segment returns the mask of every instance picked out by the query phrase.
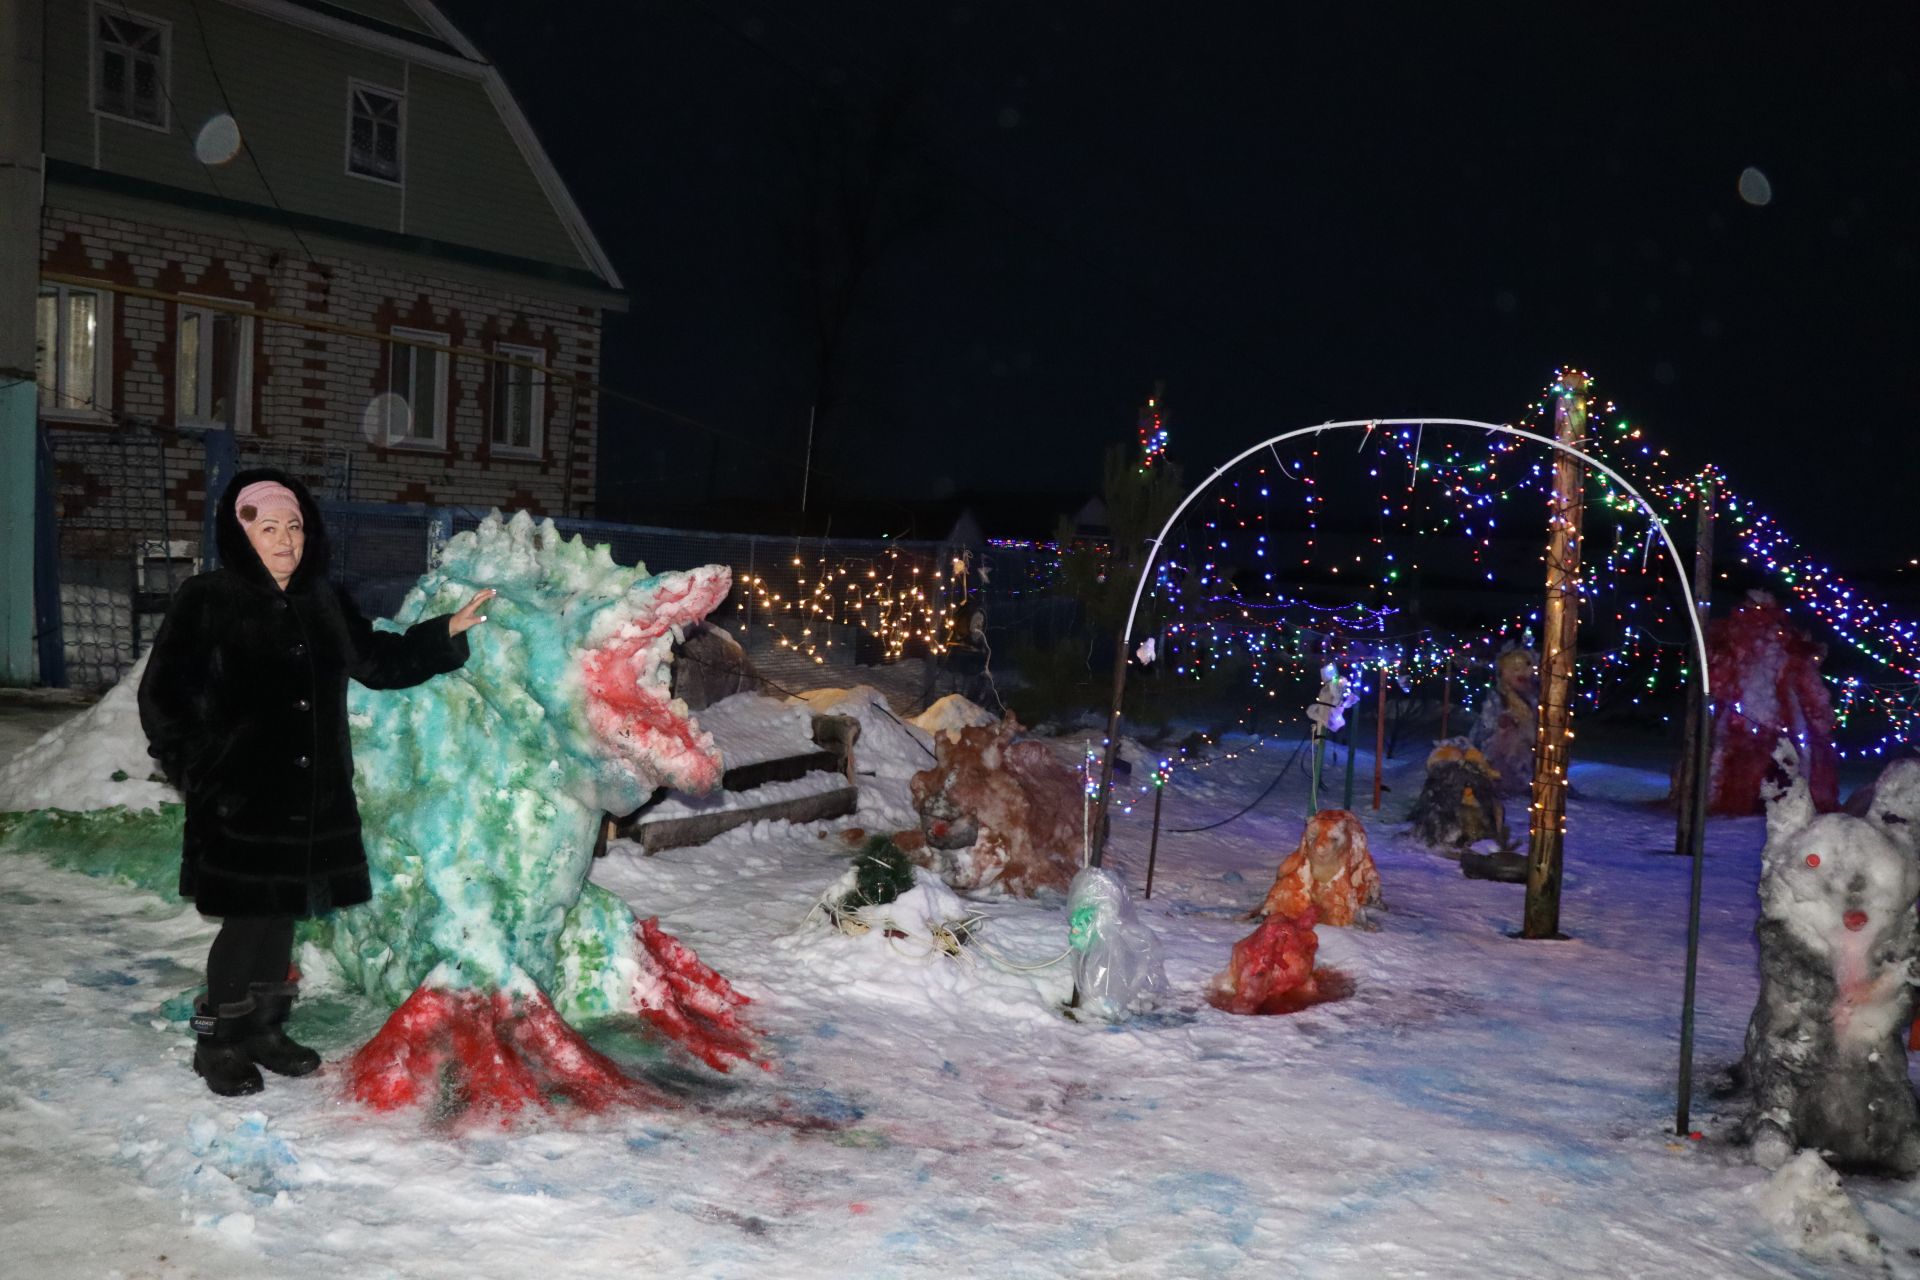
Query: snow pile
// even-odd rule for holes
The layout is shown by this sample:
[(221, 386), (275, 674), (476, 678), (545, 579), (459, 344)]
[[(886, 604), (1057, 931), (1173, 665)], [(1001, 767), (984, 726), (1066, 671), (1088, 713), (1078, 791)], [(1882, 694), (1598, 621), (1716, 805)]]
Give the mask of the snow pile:
[(145, 735), (139, 723), (137, 692), (147, 661), (145, 655), (98, 703), (48, 733), (0, 769), (0, 813), (55, 808), (82, 812), (122, 805), (139, 811), (181, 801), (174, 788), (157, 779), (159, 767), (147, 753)]
[(848, 689), (829, 688), (803, 692), (800, 696), (813, 713), (850, 717), (858, 721), (861, 733), (853, 751), (856, 770), (860, 775), (902, 782), (935, 763), (932, 736), (922, 729), (899, 719), (890, 710), (883, 694), (868, 685)]
[(1814, 1260), (1875, 1265), (1882, 1261), (1881, 1249), (1864, 1218), (1843, 1190), (1838, 1176), (1815, 1151), (1804, 1151), (1779, 1168), (1769, 1181), (1756, 1190), (1762, 1218), (1800, 1253)]
[(732, 695), (699, 712), (699, 725), (712, 737), (721, 754), (723, 766), (729, 770), (773, 760), (812, 753), (820, 749), (812, 738), (813, 711), (806, 704), (793, 704), (749, 691)]
[(965, 728), (981, 727), (995, 723), (1000, 718), (958, 693), (944, 695), (919, 715), (912, 719), (911, 723), (931, 735), (945, 733), (952, 735)]

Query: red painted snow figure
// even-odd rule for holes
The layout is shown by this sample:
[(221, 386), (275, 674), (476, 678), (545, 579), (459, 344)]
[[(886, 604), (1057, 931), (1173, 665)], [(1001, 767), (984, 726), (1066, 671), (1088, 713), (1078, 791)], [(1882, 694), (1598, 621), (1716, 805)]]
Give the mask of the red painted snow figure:
[(399, 1008), (378, 1037), (352, 1059), (353, 1094), (381, 1107), (417, 1102), (502, 1113), (567, 1101), (584, 1108), (661, 1101), (656, 1091), (630, 1080), (569, 1028), (611, 1018), (641, 1019), (716, 1070), (754, 1058), (753, 1035), (737, 1016), (744, 999), (686, 948), (588, 876), (604, 814), (631, 812), (662, 786), (696, 794), (716, 785), (722, 770), (718, 749), (671, 693), (672, 643), (729, 595), (730, 572), (718, 565), (655, 575), (524, 514), (495, 515), (453, 538), (401, 607), (402, 622), (442, 611), (439, 603), (487, 586), (496, 592), (487, 627), (474, 632), (463, 668), (407, 690), (357, 689), (350, 695), (357, 791), (364, 816), (373, 900), (327, 918), (315, 939), (348, 983)]
[(1709, 812), (1716, 815), (1741, 816), (1763, 812), (1762, 783), (1771, 767), (1775, 743), (1784, 733), (1799, 745), (1814, 806), (1821, 813), (1839, 809), (1834, 711), (1819, 669), (1825, 650), (1789, 619), (1786, 610), (1764, 591), (1751, 591), (1744, 603), (1709, 627), (1710, 678), (1715, 706)]
[[(725, 1071), (739, 1061), (754, 1061), (755, 1044), (752, 1030), (741, 1021), (736, 1010), (751, 1001), (734, 990), (725, 978), (698, 960), (692, 949), (658, 927), (657, 918), (650, 917), (639, 922), (637, 936), (658, 967), (652, 983), (636, 987), (635, 1003), (640, 1015), (716, 1070)], [(770, 1063), (757, 1061), (763, 1069), (770, 1069)]]
[(1314, 814), (1307, 823), (1299, 844), (1281, 863), (1273, 885), (1262, 905), (1248, 917), (1297, 917), (1311, 913), (1322, 923), (1342, 927), (1367, 924), (1367, 909), (1380, 905), (1380, 879), (1371, 856), (1365, 827), (1351, 812), (1330, 808)]
[(895, 839), (897, 845), (956, 889), (973, 889), (994, 885), (1013, 895), (1031, 896), (1043, 888), (1065, 891), (1079, 867), (1082, 840), (1083, 796), (1080, 779), (1041, 742), (1015, 739), (1021, 727), (1010, 716), (1002, 722), (936, 735), (937, 764), (911, 778), (910, 789), (921, 820), (920, 841)]
[(1314, 968), (1317, 945), (1314, 910), (1310, 907), (1303, 914), (1289, 917), (1270, 915), (1254, 933), (1234, 944), (1228, 968), (1210, 980), (1205, 994), (1210, 1004), (1226, 1012), (1247, 1015), (1269, 1015), (1295, 1012), (1315, 1004), (1343, 998), (1352, 991), (1349, 979), (1333, 970)]
[[(560, 1100), (593, 1112), (617, 1105), (673, 1106), (671, 1098), (624, 1073), (616, 1063), (594, 1049), (562, 1018), (544, 992), (527, 979), (493, 991), (446, 985), (455, 976), (441, 970), (428, 978), (389, 1018), (378, 1034), (347, 1061), (348, 1088), (354, 1098), (383, 1110), (426, 1104), (449, 1113), (485, 1112), (510, 1117), (531, 1104), (545, 1108)], [(640, 1015), (711, 1066), (723, 1071), (754, 1054), (752, 1031), (739, 1020), (737, 1008), (750, 1002), (650, 917), (637, 926), (637, 938), (658, 969), (635, 995)]]
[(667, 1104), (665, 1096), (631, 1079), (562, 1020), (544, 993), (530, 986), (524, 993), (421, 987), (390, 1017), (379, 1033), (347, 1062), (349, 1089), (354, 1098), (384, 1111), (423, 1103), (453, 1113), (480, 1111), (510, 1116), (530, 1105), (548, 1107), (559, 1098), (593, 1112), (621, 1103)]

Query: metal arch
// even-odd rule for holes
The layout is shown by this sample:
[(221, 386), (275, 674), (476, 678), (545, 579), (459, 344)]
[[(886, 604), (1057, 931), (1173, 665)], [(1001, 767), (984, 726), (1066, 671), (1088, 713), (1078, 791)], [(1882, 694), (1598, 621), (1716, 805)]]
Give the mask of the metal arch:
[(1139, 606), (1165, 540), (1188, 506), (1216, 480), (1255, 453), (1299, 437), (1343, 429), (1442, 426), (1467, 427), (1526, 439), (1566, 453), (1601, 471), (1627, 491), (1652, 520), (1675, 567), (1677, 581), (1688, 605), (1689, 618), (1698, 650), (1703, 694), (1709, 695), (1706, 641), (1685, 565), (1660, 516), (1642, 494), (1619, 473), (1588, 453), (1551, 437), (1507, 425), (1457, 418), (1390, 418), (1331, 422), (1287, 431), (1254, 444), (1216, 469), (1182, 501), (1153, 540), (1132, 600), (1122, 636), (1121, 654), (1128, 652)]
[[(1687, 570), (1662, 518), (1640, 491), (1614, 469), (1588, 453), (1548, 436), (1504, 424), (1457, 418), (1377, 418), (1329, 422), (1287, 431), (1256, 443), (1217, 468), (1182, 501), (1153, 540), (1133, 596), (1115, 661), (1124, 664), (1130, 651), (1132, 631), (1142, 597), (1167, 536), (1192, 502), (1227, 472), (1256, 453), (1293, 439), (1337, 430), (1437, 426), (1458, 426), (1530, 440), (1571, 456), (1605, 474), (1629, 493), (1652, 521), (1676, 570), (1676, 581), (1686, 601), (1698, 657), (1697, 666), (1704, 708), (1710, 699), (1709, 662), (1706, 639)], [(1704, 725), (1699, 740), (1694, 796), (1680, 800), (1693, 805), (1695, 819), (1690, 833), (1691, 882), (1675, 1132), (1684, 1135), (1689, 1131), (1695, 999), (1702, 890), (1705, 801), (1710, 782), (1707, 762), (1711, 733)], [(1101, 809), (1108, 804), (1120, 706), (1117, 693), (1102, 769)]]

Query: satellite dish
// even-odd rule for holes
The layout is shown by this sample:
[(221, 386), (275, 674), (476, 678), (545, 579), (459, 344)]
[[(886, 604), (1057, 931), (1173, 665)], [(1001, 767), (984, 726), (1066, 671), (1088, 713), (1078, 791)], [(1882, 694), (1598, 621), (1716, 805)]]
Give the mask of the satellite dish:
[(381, 446), (406, 437), (411, 430), (412, 414), (410, 405), (404, 396), (391, 392), (384, 392), (372, 397), (363, 412), (361, 426), (363, 436), (368, 442)]
[(234, 159), (241, 149), (242, 141), (238, 124), (231, 114), (222, 113), (210, 117), (200, 129), (194, 143), (195, 157), (204, 165), (223, 165)]

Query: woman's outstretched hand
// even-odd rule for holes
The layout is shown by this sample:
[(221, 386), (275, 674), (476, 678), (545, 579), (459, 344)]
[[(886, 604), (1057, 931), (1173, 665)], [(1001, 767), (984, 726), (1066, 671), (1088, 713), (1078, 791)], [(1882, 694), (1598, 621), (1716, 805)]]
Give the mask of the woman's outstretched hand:
[(488, 619), (479, 610), (498, 593), (493, 589), (484, 589), (473, 596), (469, 601), (450, 617), (449, 635), (457, 636)]

